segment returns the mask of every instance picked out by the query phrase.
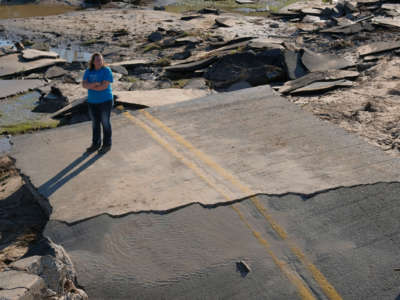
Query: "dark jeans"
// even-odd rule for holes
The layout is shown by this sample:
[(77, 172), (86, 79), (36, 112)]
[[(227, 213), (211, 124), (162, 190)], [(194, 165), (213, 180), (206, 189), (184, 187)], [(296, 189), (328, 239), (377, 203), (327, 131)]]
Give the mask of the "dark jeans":
[(101, 133), (100, 124), (102, 125), (103, 131), (103, 146), (111, 146), (112, 142), (111, 138), (112, 136), (112, 132), (110, 118), (111, 110), (113, 105), (113, 101), (107, 101), (102, 103), (96, 104), (88, 103), (88, 107), (89, 115), (92, 121), (92, 145), (101, 146)]

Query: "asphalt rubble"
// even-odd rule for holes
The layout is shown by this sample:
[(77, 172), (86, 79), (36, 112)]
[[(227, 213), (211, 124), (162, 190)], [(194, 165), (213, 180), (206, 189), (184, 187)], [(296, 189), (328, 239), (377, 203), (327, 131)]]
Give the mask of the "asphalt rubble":
[[(62, 36), (56, 29), (50, 33), (43, 29), (31, 33), (23, 26), (12, 28), (0, 21), (0, 37), (14, 40), (14, 45), (0, 47), (0, 98), (7, 99), (30, 90), (39, 91), (40, 98), (34, 110), (59, 121), (61, 126), (88, 120), (84, 94), (81, 84), (83, 73), (87, 66), (87, 61), (67, 61), (49, 49), (55, 44), (75, 46), (90, 52), (100, 50), (114, 73), (115, 81), (113, 88), (116, 93), (114, 115), (125, 109), (139, 109), (149, 106), (142, 102), (127, 101), (118, 96), (118, 92), (158, 91), (162, 99), (162, 89), (177, 89), (200, 90), (206, 93), (218, 93), (268, 84), (281, 94), (322, 118), (364, 136), (367, 140), (394, 155), (398, 155), (400, 140), (399, 115), (395, 107), (400, 95), (399, 87), (400, 43), (398, 32), (400, 28), (400, 5), (392, 1), (361, 0), (357, 1), (337, 1), (333, 4), (297, 2), (265, 17), (245, 17), (209, 8), (177, 15), (161, 15), (155, 29), (135, 32), (126, 26), (110, 28), (106, 31), (83, 34), (77, 39), (71, 31)], [(0, 277), (0, 296), (10, 299), (41, 297), (45, 299), (86, 299), (87, 295), (80, 289), (72, 263), (63, 249), (40, 234), (48, 218), (43, 202), (38, 202), (30, 186), (15, 168), (11, 158), (4, 154), (0, 161), (1, 179), (0, 222)], [(129, 9), (140, 9), (127, 2), (103, 2), (101, 11), (124, 16)], [(164, 7), (155, 7), (145, 13), (162, 14)], [(259, 23), (264, 27), (264, 34), (260, 34), (252, 28)], [(25, 288), (17, 288), (15, 278), (19, 278)], [(247, 22), (248, 27), (239, 27), (238, 22)], [(35, 24), (36, 20), (23, 20), (29, 25)], [(85, 10), (75, 14), (85, 17)], [(181, 26), (167, 26), (177, 21)], [(373, 87), (374, 81), (379, 82), (379, 86)]]

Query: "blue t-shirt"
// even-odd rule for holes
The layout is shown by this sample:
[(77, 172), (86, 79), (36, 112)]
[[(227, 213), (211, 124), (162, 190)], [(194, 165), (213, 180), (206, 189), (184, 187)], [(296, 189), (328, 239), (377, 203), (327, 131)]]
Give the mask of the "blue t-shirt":
[(84, 74), (83, 79), (88, 81), (90, 83), (96, 82), (100, 83), (105, 80), (111, 82), (105, 90), (99, 91), (88, 89), (88, 98), (87, 103), (100, 103), (113, 100), (112, 89), (111, 84), (113, 81), (112, 70), (108, 67), (104, 67), (99, 70), (92, 69), (94, 70), (87, 69)]

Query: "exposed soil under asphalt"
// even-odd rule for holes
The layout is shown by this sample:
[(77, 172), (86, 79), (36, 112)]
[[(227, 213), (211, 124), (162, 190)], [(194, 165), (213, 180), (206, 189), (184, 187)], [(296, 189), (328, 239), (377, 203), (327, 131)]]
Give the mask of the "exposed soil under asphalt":
[(30, 246), (40, 238), (43, 227), (47, 221), (46, 217), (28, 189), (25, 185), (14, 165), (14, 161), (6, 155), (0, 158), (0, 272), (4, 270), (10, 264), (24, 256), (28, 251)]

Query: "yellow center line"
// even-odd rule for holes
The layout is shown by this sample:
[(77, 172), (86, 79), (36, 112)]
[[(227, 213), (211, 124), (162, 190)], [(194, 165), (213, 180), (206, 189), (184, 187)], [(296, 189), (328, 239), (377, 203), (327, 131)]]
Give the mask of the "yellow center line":
[(232, 199), (221, 189), (208, 178), (204, 171), (203, 171), (192, 162), (184, 157), (183, 155), (178, 152), (162, 138), (153, 130), (143, 122), (126, 112), (124, 114), (127, 118), (131, 120), (141, 127), (155, 140), (161, 145), (165, 148), (178, 159), (191, 169), (203, 180), (210, 186), (223, 196), (228, 201)]
[[(235, 211), (241, 220), (245, 224), (271, 257), (274, 262), (298, 290), (299, 294), (303, 300), (316, 300), (316, 299), (310, 290), (299, 277), (288, 268), (286, 264), (277, 257), (270, 248), (269, 245), (259, 232), (255, 231), (247, 221), (239, 209), (235, 204), (231, 206)], [(210, 186), (218, 192), (227, 200), (233, 199), (230, 197), (222, 190), (206, 177), (206, 174), (198, 167), (193, 163), (187, 159), (170, 145), (151, 128), (143, 122), (126, 112), (124, 115), (125, 116), (143, 129), (156, 141), (168, 151), (192, 170)]]
[[(277, 224), (267, 210), (256, 197), (252, 197), (252, 201), (255, 206), (266, 219), (274, 230), (282, 239), (286, 241), (290, 249), (303, 264), (307, 268), (328, 298), (332, 300), (342, 300), (342, 298), (317, 267), (312, 262), (307, 259), (304, 253), (289, 240), (286, 232), (282, 227)], [(173, 138), (179, 143), (188, 149), (218, 173), (229, 181), (243, 192), (252, 195), (256, 194), (247, 186), (242, 183), (229, 172), (220, 166), (207, 155), (195, 147), (188, 141), (183, 138), (183, 137), (167, 126), (163, 122), (156, 118), (146, 111), (142, 110), (142, 114), (150, 121), (152, 122)]]
[(241, 212), (236, 206), (237, 205), (232, 205), (232, 207), (236, 212), (239, 216), (239, 217), (261, 244), (266, 248), (267, 252), (272, 258), (274, 262), (280, 269), (296, 287), (302, 299), (316, 299), (309, 289), (309, 288), (305, 286), (302, 280), (296, 275), (287, 267), (286, 263), (278, 259), (271, 249), (267, 241), (263, 238), (259, 232), (255, 231), (247, 221)]

